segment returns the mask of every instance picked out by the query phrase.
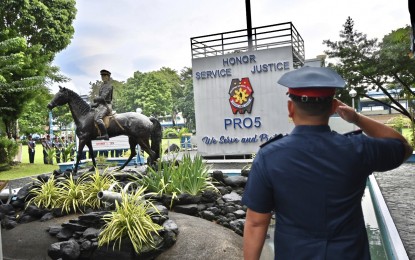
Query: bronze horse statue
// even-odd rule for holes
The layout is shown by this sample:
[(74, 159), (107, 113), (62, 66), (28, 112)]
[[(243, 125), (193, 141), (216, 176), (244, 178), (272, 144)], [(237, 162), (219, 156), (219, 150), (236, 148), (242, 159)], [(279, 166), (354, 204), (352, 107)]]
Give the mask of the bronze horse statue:
[[(137, 153), (135, 148), (138, 143), (142, 150), (146, 152), (149, 156), (147, 160), (149, 165), (153, 164), (160, 156), (160, 148), (162, 136), (162, 127), (157, 119), (133, 112), (114, 114), (110, 120), (109, 125), (107, 129), (109, 137), (124, 135), (128, 136), (131, 153), (128, 159), (119, 169), (123, 169)], [(89, 153), (95, 168), (96, 166), (92, 144), (92, 140), (96, 139), (99, 133), (94, 121), (94, 109), (76, 93), (69, 89), (63, 87), (59, 87), (60, 89), (47, 106), (50, 110), (57, 106), (68, 104), (76, 126), (76, 134), (79, 138), (79, 142), (75, 166), (73, 170), (76, 174), (81, 157), (85, 144), (89, 149)], [(151, 147), (149, 143), (151, 137)]]

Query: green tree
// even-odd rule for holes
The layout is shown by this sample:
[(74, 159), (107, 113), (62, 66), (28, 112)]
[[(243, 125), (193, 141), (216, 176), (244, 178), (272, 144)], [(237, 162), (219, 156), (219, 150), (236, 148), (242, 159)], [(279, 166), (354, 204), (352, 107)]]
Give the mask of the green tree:
[(33, 93), (34, 95), (33, 99), (28, 102), (24, 108), (18, 122), (19, 122), (20, 134), (28, 135), (35, 133), (43, 133), (48, 125), (48, 110), (46, 106), (52, 97), (47, 88), (44, 87)]
[[(392, 84), (398, 85), (400, 88), (400, 96), (404, 96), (406, 99), (415, 97), (415, 94), (411, 87), (415, 86), (415, 60), (410, 58), (410, 51), (407, 46), (410, 44), (410, 39), (411, 29), (409, 26), (397, 29), (384, 37), (380, 45), (380, 60), (382, 61), (379, 66), (382, 72), (390, 77)], [(402, 110), (402, 113), (408, 117), (412, 117), (407, 114)]]
[(121, 88), (118, 89), (117, 93), (118, 94), (114, 96), (115, 100), (115, 106), (116, 111), (121, 112), (128, 112), (135, 111), (138, 107), (138, 101), (140, 98), (139, 88), (142, 84), (144, 77), (144, 73), (139, 71), (135, 71), (132, 78), (128, 78), (126, 82), (122, 84)]
[[(379, 45), (377, 39), (367, 39), (366, 34), (354, 30), (354, 23), (352, 19), (348, 17), (340, 34), (341, 41), (335, 41), (326, 40), (322, 42), (330, 48), (330, 50), (325, 51), (329, 58), (335, 59), (337, 63), (328, 65), (335, 69), (343, 76), (347, 83), (347, 87), (338, 93), (338, 98), (350, 104), (351, 100), (348, 93), (351, 88), (355, 89), (359, 96), (365, 97), (391, 107), (412, 120), (413, 116), (399, 101), (405, 95), (406, 98), (411, 98), (406, 95), (414, 96), (409, 86), (413, 86), (415, 82), (415, 60), (409, 58), (408, 53), (409, 40), (410, 32), (409, 27), (399, 29), (390, 33), (383, 40)], [(374, 98), (366, 94), (370, 90), (380, 91), (389, 98), (387, 101)], [(395, 95), (390, 90), (392, 89), (398, 90)]]
[(139, 99), (134, 101), (142, 110), (144, 115), (149, 115), (157, 117), (161, 115), (168, 114), (172, 111), (172, 101), (171, 90), (170, 86), (167, 81), (156, 75), (158, 74), (151, 72), (146, 74), (142, 82), (142, 85), (138, 87), (139, 93)]
[[(16, 121), (22, 113), (24, 106), (34, 97), (33, 92), (51, 82), (59, 82), (67, 79), (59, 74), (59, 69), (50, 65), (57, 53), (62, 50), (69, 44), (74, 32), (72, 23), (75, 18), (76, 11), (75, 6), (75, 0), (56, 0), (52, 1), (46, 0), (29, 1), (15, 0), (3, 0), (0, 6), (0, 15), (2, 18), (0, 25), (0, 44), (12, 40), (16, 41), (7, 48), (0, 50), (0, 57), (8, 57), (19, 54), (19, 62), (16, 67), (9, 67), (6, 74), (4, 72), (0, 87), (1, 91), (0, 107), (4, 108), (1, 115), (1, 118), (6, 128), (6, 131), (9, 136), (16, 135)], [(4, 70), (4, 64), (0, 63), (0, 71)], [(21, 41), (25, 40), (25, 44)]]
[(194, 101), (193, 82), (192, 73), (192, 69), (186, 67), (181, 70), (180, 76), (180, 80), (183, 87), (183, 91), (182, 96), (177, 99), (177, 106), (179, 111), (182, 111), (184, 118), (186, 118), (186, 127), (189, 129), (195, 129), (195, 125), (196, 123), (195, 118)]
[(176, 120), (176, 114), (181, 111), (178, 107), (178, 105), (179, 99), (184, 96), (183, 95), (184, 87), (177, 72), (177, 71), (174, 70), (166, 67), (162, 67), (160, 70), (155, 72), (155, 74), (165, 81), (167, 85), (167, 88), (169, 88), (171, 93), (171, 111), (167, 111), (166, 110), (165, 114), (169, 114), (170, 113), (174, 123)]
[(70, 130), (65, 128), (73, 121), (72, 115), (68, 106), (60, 106), (53, 109), (52, 115), (53, 119), (53, 124), (58, 127), (58, 128), (60, 131), (65, 130)]
[(68, 46), (74, 33), (74, 29), (72, 23), (76, 16), (75, 0), (56, 0), (52, 1), (48, 0), (26, 1), (20, 0), (2, 0), (0, 11), (2, 22), (0, 25), (1, 32), (8, 32), (2, 36), (9, 38), (20, 37), (24, 37), (27, 41), (29, 46), (36, 47), (37, 53), (30, 53), (44, 57), (51, 63), (56, 53), (62, 50)]
[(179, 98), (183, 96), (183, 88), (181, 80), (176, 70), (170, 69), (172, 68), (162, 67), (160, 70), (155, 72), (156, 75), (160, 76), (161, 79), (165, 80), (169, 87), (171, 92), (171, 94), (173, 101), (175, 101)]
[[(16, 105), (14, 101), (11, 97), (25, 90), (30, 83), (32, 79), (23, 77), (14, 80), (13, 76), (24, 68), (25, 60), (25, 51), (28, 49), (26, 40), (21, 37), (17, 37), (9, 39), (0, 40), (0, 110), (4, 125), (9, 138), (11, 137), (10, 132), (11, 128), (16, 126), (15, 120), (9, 120), (11, 115), (22, 112), (22, 103)], [(21, 96), (17, 96), (18, 102)]]
[(117, 111), (120, 112), (136, 111), (137, 108), (141, 108), (143, 114), (148, 115), (157, 116), (169, 114), (173, 113), (174, 101), (172, 97), (173, 89), (176, 94), (180, 93), (180, 79), (176, 72), (168, 68), (162, 68), (161, 70), (144, 73), (138, 71), (133, 74), (133, 77), (127, 79), (127, 81), (118, 88), (117, 94), (115, 102)]

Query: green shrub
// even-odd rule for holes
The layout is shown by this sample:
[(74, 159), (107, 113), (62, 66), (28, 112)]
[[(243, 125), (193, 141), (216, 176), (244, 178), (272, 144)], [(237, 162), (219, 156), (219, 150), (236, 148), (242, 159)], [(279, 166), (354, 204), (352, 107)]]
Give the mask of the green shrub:
[[(98, 168), (103, 168), (107, 169), (109, 167), (114, 167), (118, 165), (118, 163), (116, 162), (109, 162), (105, 156), (100, 155), (96, 157), (95, 156), (96, 166)], [(92, 161), (88, 161), (86, 164), (87, 167), (93, 167), (93, 165)]]
[(85, 174), (75, 180), (71, 174), (69, 178), (59, 182), (57, 182), (53, 175), (45, 182), (41, 182), (37, 180), (30, 192), (34, 196), (29, 200), (28, 204), (32, 204), (32, 203), (41, 208), (45, 208), (49, 209), (54, 208), (62, 208), (62, 212), (68, 213), (81, 211), (85, 208), (89, 208), (96, 209), (101, 207), (103, 205), (97, 196), (98, 192), (109, 189), (111, 185), (115, 184), (116, 181), (112, 174), (108, 173), (105, 171), (101, 175), (97, 168), (94, 174)]
[(63, 147), (62, 150), (62, 161), (64, 162), (73, 161), (74, 159), (74, 153), (71, 155), (72, 152), (74, 147), (75, 147), (75, 143), (71, 143), (68, 145)]
[(387, 125), (391, 127), (397, 131), (401, 133), (403, 128), (407, 128), (411, 127), (411, 120), (408, 118), (401, 115), (389, 119), (386, 123)]
[(102, 203), (100, 199), (98, 199), (97, 194), (101, 191), (108, 190), (110, 186), (116, 182), (116, 180), (112, 174), (107, 172), (106, 169), (101, 175), (98, 169), (96, 169), (94, 174), (83, 175), (81, 183), (82, 189), (84, 192), (85, 201), (84, 205), (93, 209), (97, 209), (101, 207)]
[(59, 199), (61, 202), (62, 212), (68, 213), (72, 212), (79, 212), (77, 211), (83, 212), (84, 206), (87, 204), (86, 199), (86, 193), (81, 184), (82, 178), (78, 179), (74, 179), (72, 174), (70, 174), (69, 178), (61, 182), (59, 186)]
[(157, 163), (157, 171), (150, 167), (148, 168), (148, 172), (142, 176), (142, 178), (138, 180), (139, 183), (147, 188), (149, 191), (157, 193), (161, 195), (164, 194), (173, 194), (173, 192), (180, 192), (176, 188), (172, 182), (172, 176), (179, 175), (177, 167), (174, 166), (175, 162), (158, 160)]
[(105, 165), (107, 161), (106, 157), (104, 156), (98, 155), (100, 156), (95, 157), (95, 160), (98, 165)]
[(212, 179), (208, 173), (208, 169), (201, 156), (196, 156), (192, 159), (189, 155), (184, 155), (179, 163), (175, 161), (171, 162), (163, 161), (165, 162), (158, 161), (157, 170), (149, 167), (147, 174), (143, 176), (139, 183), (144, 186), (150, 191), (161, 194), (168, 194), (172, 195), (185, 193), (193, 195), (197, 195), (206, 190), (217, 190), (213, 184)]
[(189, 129), (184, 127), (180, 129), (178, 134), (178, 138), (181, 138), (183, 134), (188, 133), (189, 133)]
[(208, 172), (208, 168), (204, 162), (201, 156), (197, 155), (193, 159), (188, 155), (184, 155), (181, 162), (178, 167), (180, 174), (176, 175), (177, 180), (173, 180), (181, 188), (177, 188), (183, 193), (187, 193), (193, 195), (197, 195), (206, 190), (216, 190), (215, 186), (213, 185), (212, 180)]
[(130, 156), (131, 152), (131, 150), (125, 150), (124, 152), (123, 150), (121, 157), (128, 158)]
[(30, 195), (35, 195), (29, 201), (27, 205), (34, 204), (40, 208), (51, 209), (56, 207), (59, 208), (60, 206), (60, 189), (57, 184), (53, 174), (46, 182), (42, 182), (37, 179), (34, 186), (30, 191)]
[(14, 141), (4, 137), (0, 137), (0, 164), (6, 164), (11, 165), (15, 156), (17, 155), (19, 146), (17, 142)]
[[(152, 214), (159, 214), (158, 210), (155, 207), (150, 201), (144, 199), (143, 194), (146, 188), (142, 187), (134, 193), (130, 194), (123, 192), (121, 193), (122, 201), (121, 203), (115, 202), (116, 210), (108, 214), (104, 215), (103, 219), (106, 223), (99, 234), (98, 241), (98, 246), (108, 245), (112, 241), (114, 241), (113, 248), (114, 250), (118, 243), (120, 249), (121, 247), (121, 242), (124, 237), (128, 236), (134, 248), (135, 252), (140, 253), (144, 245), (155, 247), (153, 235), (158, 235), (158, 231), (163, 229), (161, 226), (153, 222), (151, 218)], [(151, 212), (150, 209), (155, 209), (150, 214), (146, 212)]]
[(163, 130), (163, 138), (168, 139), (173, 139), (178, 138), (178, 133), (176, 129), (174, 128), (167, 128)]
[(49, 149), (45, 152), (47, 152), (47, 159), (49, 163), (49, 164), (53, 164), (53, 159), (56, 158), (56, 153), (55, 149), (51, 148), (53, 149)]

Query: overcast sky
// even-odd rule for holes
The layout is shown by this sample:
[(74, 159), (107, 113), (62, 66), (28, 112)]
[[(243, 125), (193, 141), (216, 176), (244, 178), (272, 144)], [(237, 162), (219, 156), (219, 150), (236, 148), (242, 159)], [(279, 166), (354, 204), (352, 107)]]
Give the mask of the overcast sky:
[[(89, 90), (89, 83), (100, 79), (99, 71), (104, 68), (112, 72), (112, 78), (119, 81), (125, 81), (136, 71), (146, 72), (158, 70), (162, 67), (169, 67), (178, 71), (185, 67), (191, 67), (190, 38), (205, 35), (237, 30), (246, 29), (245, 0), (153, 0), (149, 1), (139, 0), (77, 0), (77, 14), (74, 23), (75, 33), (71, 43), (67, 48), (57, 55), (54, 64), (60, 67), (63, 74), (72, 80), (61, 85), (72, 89), (81, 94), (87, 94)], [(363, 0), (251, 0), (252, 27), (288, 22), (292, 22), (304, 40), (306, 60), (321, 54), (327, 49), (322, 43), (323, 40), (339, 40), (339, 32), (349, 15), (354, 21), (356, 30), (367, 34), (369, 38), (381, 38), (393, 30), (409, 25), (410, 20), (407, 0), (379, 0), (375, 1)], [(56, 93), (58, 87), (54, 86), (51, 92)]]

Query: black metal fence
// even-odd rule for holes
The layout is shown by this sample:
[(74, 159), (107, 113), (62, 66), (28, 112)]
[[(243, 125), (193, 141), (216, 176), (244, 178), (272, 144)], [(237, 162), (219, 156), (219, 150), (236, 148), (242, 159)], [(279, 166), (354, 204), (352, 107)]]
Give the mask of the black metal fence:
[[(271, 25), (252, 28), (252, 50), (261, 50), (281, 47), (292, 46), (294, 67), (303, 65), (305, 60), (304, 41), (294, 26), (290, 21), (286, 23), (283, 23)], [(233, 31), (201, 36), (191, 38), (192, 59), (214, 56), (223, 55), (231, 53), (238, 53), (250, 51), (247, 29), (241, 30)]]

